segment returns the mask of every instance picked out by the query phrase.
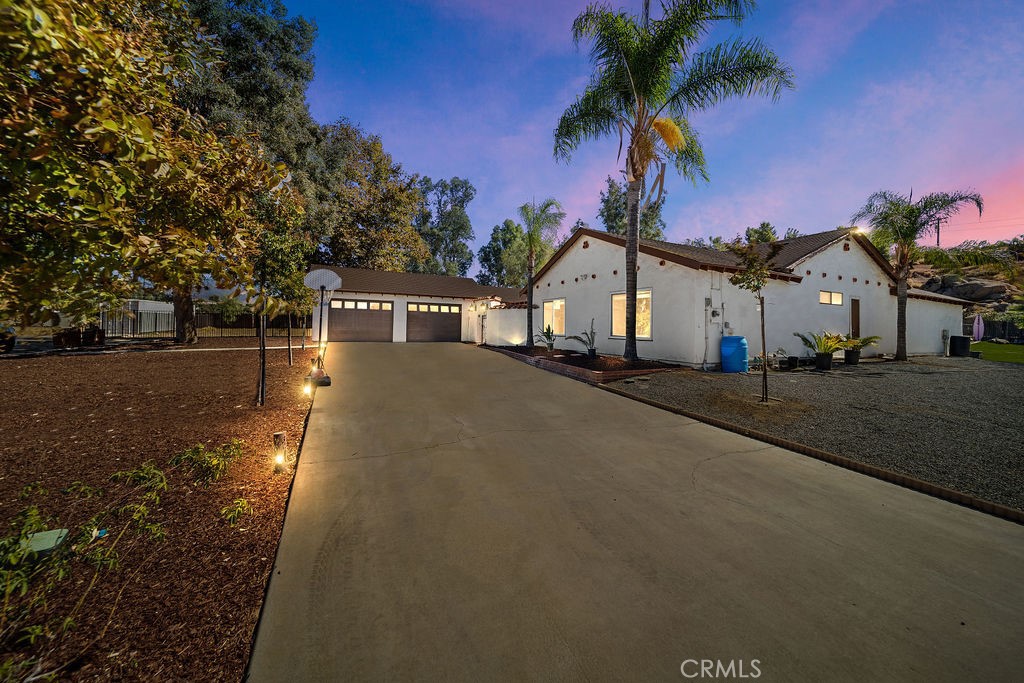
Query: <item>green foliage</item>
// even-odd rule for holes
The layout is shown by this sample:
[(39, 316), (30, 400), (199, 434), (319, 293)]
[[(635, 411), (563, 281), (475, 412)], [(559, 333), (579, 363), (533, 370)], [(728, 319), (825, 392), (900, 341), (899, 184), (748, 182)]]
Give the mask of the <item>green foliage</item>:
[(845, 343), (843, 335), (830, 332), (824, 331), (820, 334), (814, 333), (809, 333), (806, 335), (794, 331), (794, 336), (798, 337), (806, 348), (815, 353), (826, 354), (832, 354), (845, 348)]
[(534, 340), (540, 342), (547, 344), (554, 344), (556, 337), (551, 326), (548, 325), (539, 333), (535, 335)]
[(218, 480), (227, 473), (232, 462), (243, 454), (243, 444), (240, 440), (236, 439), (209, 451), (204, 444), (198, 444), (174, 456), (170, 461), (170, 465), (174, 467), (183, 467), (189, 470), (197, 482), (205, 485)]
[(842, 341), (843, 349), (854, 351), (859, 351), (867, 347), (876, 345), (881, 339), (881, 337), (876, 335), (857, 338), (850, 335), (844, 335)]
[(426, 245), (430, 256), (422, 263), (410, 263), (410, 269), (419, 272), (465, 276), (472, 263), (473, 254), (467, 243), (475, 238), (466, 208), (475, 196), (476, 190), (468, 180), (456, 177), (449, 180), (432, 181), (429, 177), (422, 177), (419, 182), (422, 202), (412, 223)]
[(490, 240), (478, 252), (477, 258), (480, 265), (480, 271), (477, 277), (478, 284), (505, 287), (524, 286), (525, 260), (523, 258), (523, 270), (519, 271), (514, 260), (509, 259), (509, 268), (506, 264), (506, 255), (516, 244), (525, 243), (525, 234), (523, 228), (512, 219), (506, 219), (502, 224), (493, 226)]
[[(601, 220), (607, 232), (618, 235), (625, 235), (628, 227), (627, 210), (627, 196), (625, 184), (618, 182), (609, 175), (607, 179), (607, 190), (600, 193), (600, 205), (597, 217)], [(640, 214), (639, 237), (643, 239), (658, 240), (665, 240), (664, 230), (666, 225), (662, 217), (662, 210), (667, 196), (666, 192), (658, 201), (651, 202), (644, 207)]]
[(221, 509), (220, 513), (222, 518), (228, 522), (229, 526), (234, 527), (243, 515), (252, 515), (253, 511), (252, 507), (246, 499), (236, 499), (229, 505)]
[(103, 495), (103, 490), (99, 488), (91, 486), (80, 481), (74, 481), (62, 490), (62, 494), (75, 495), (82, 499), (86, 499), (95, 497), (99, 497)]
[(597, 337), (594, 325), (594, 319), (592, 318), (589, 331), (581, 331), (579, 335), (573, 335), (568, 337), (569, 340), (577, 341), (585, 346), (586, 349), (591, 350), (596, 349), (596, 345)]
[(154, 462), (150, 460), (131, 470), (119, 471), (111, 475), (111, 480), (128, 484), (152, 492), (161, 492), (167, 489), (167, 480), (163, 471), (156, 467)]

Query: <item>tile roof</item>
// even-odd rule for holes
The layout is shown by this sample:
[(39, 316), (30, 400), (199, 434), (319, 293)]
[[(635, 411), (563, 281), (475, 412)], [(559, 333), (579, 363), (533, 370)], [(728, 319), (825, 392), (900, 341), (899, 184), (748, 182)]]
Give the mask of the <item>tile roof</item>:
[(342, 278), (342, 287), (340, 291), (370, 293), (475, 299), (480, 298), (498, 298), (505, 302), (513, 302), (521, 300), (523, 296), (518, 288), (496, 287), (481, 285), (471, 278), (417, 273), (381, 271), (320, 265), (313, 265), (310, 269), (325, 268), (336, 273)]

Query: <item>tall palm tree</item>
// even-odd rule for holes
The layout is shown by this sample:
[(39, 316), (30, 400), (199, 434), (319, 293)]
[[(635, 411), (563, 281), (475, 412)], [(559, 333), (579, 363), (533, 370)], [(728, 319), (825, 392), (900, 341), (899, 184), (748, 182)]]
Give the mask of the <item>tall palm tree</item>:
[(980, 194), (972, 191), (960, 191), (932, 193), (913, 201), (913, 191), (907, 196), (887, 191), (879, 191), (870, 196), (865, 205), (851, 217), (851, 222), (856, 223), (866, 219), (872, 228), (871, 241), (884, 253), (890, 256), (897, 280), (897, 341), (896, 360), (907, 360), (906, 329), (906, 313), (909, 275), (912, 267), (922, 252), (917, 242), (928, 235), (936, 228), (938, 221), (947, 219), (958, 212), (962, 204), (975, 204), (981, 217), (983, 209), (983, 200)]
[[(776, 99), (784, 88), (792, 88), (792, 71), (758, 40), (728, 40), (700, 52), (696, 51), (716, 21), (727, 20), (739, 24), (754, 4), (751, 0), (664, 0), (664, 16), (659, 20), (650, 20), (647, 1), (641, 17), (611, 10), (599, 4), (590, 5), (573, 23), (573, 36), (577, 44), (589, 39), (595, 71), (584, 93), (564, 112), (554, 132), (554, 156), (567, 161), (583, 140), (600, 138), (618, 132), (620, 158), (623, 141), (628, 138), (625, 160), (627, 187), (628, 228), (626, 236), (626, 340), (624, 358), (636, 360), (636, 268), (641, 195), (645, 194), (644, 204), (661, 199), (667, 162), (672, 161), (681, 175), (695, 182), (698, 176), (707, 181), (703, 150), (686, 117), (731, 97), (761, 95)], [(649, 188), (645, 178), (652, 168), (657, 169)]]
[(537, 254), (544, 239), (552, 240), (566, 215), (558, 201), (549, 197), (538, 205), (535, 201), (521, 205), (518, 211), (523, 223), (527, 248), (527, 325), (526, 346), (532, 346), (535, 334), (533, 327), (533, 299), (534, 285), (533, 280)]

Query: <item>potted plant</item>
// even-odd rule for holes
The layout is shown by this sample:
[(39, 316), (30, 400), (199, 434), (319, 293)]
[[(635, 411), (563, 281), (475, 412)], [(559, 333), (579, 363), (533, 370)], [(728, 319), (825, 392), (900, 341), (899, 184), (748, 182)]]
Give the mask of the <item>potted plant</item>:
[(594, 326), (594, 319), (592, 318), (589, 332), (587, 331), (581, 331), (580, 335), (574, 335), (567, 338), (579, 342), (585, 346), (587, 350), (588, 357), (592, 359), (596, 358), (596, 334)]
[(793, 334), (801, 339), (805, 347), (815, 353), (815, 370), (830, 370), (832, 366), (832, 358), (834, 353), (844, 348), (843, 336), (837, 333), (823, 331), (820, 335), (813, 333), (806, 335), (797, 332)]
[(858, 365), (862, 349), (877, 344), (881, 337), (877, 336), (870, 336), (858, 338), (848, 335), (843, 339), (844, 349), (844, 362), (848, 365)]
[(552, 351), (554, 349), (555, 337), (552, 327), (548, 324), (543, 331), (535, 336), (535, 341), (541, 342), (545, 343), (548, 351)]

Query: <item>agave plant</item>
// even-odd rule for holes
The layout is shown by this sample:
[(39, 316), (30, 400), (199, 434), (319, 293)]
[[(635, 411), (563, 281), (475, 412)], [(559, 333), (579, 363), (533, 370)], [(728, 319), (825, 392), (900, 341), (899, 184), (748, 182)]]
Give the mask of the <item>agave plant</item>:
[(581, 331), (580, 335), (571, 335), (568, 339), (580, 342), (588, 350), (588, 354), (592, 356), (595, 355), (596, 349), (596, 333), (594, 325), (594, 318), (592, 318), (589, 332), (588, 330)]
[(551, 325), (547, 325), (543, 330), (535, 336), (534, 340), (545, 343), (550, 351), (553, 347), (556, 336)]
[(850, 335), (843, 336), (843, 349), (854, 351), (859, 351), (869, 346), (874, 346), (881, 340), (881, 336), (869, 336), (857, 338)]
[(832, 354), (837, 352), (846, 348), (843, 335), (825, 331), (820, 334), (812, 333), (805, 335), (795, 331), (793, 335), (799, 337), (806, 348), (817, 354)]

